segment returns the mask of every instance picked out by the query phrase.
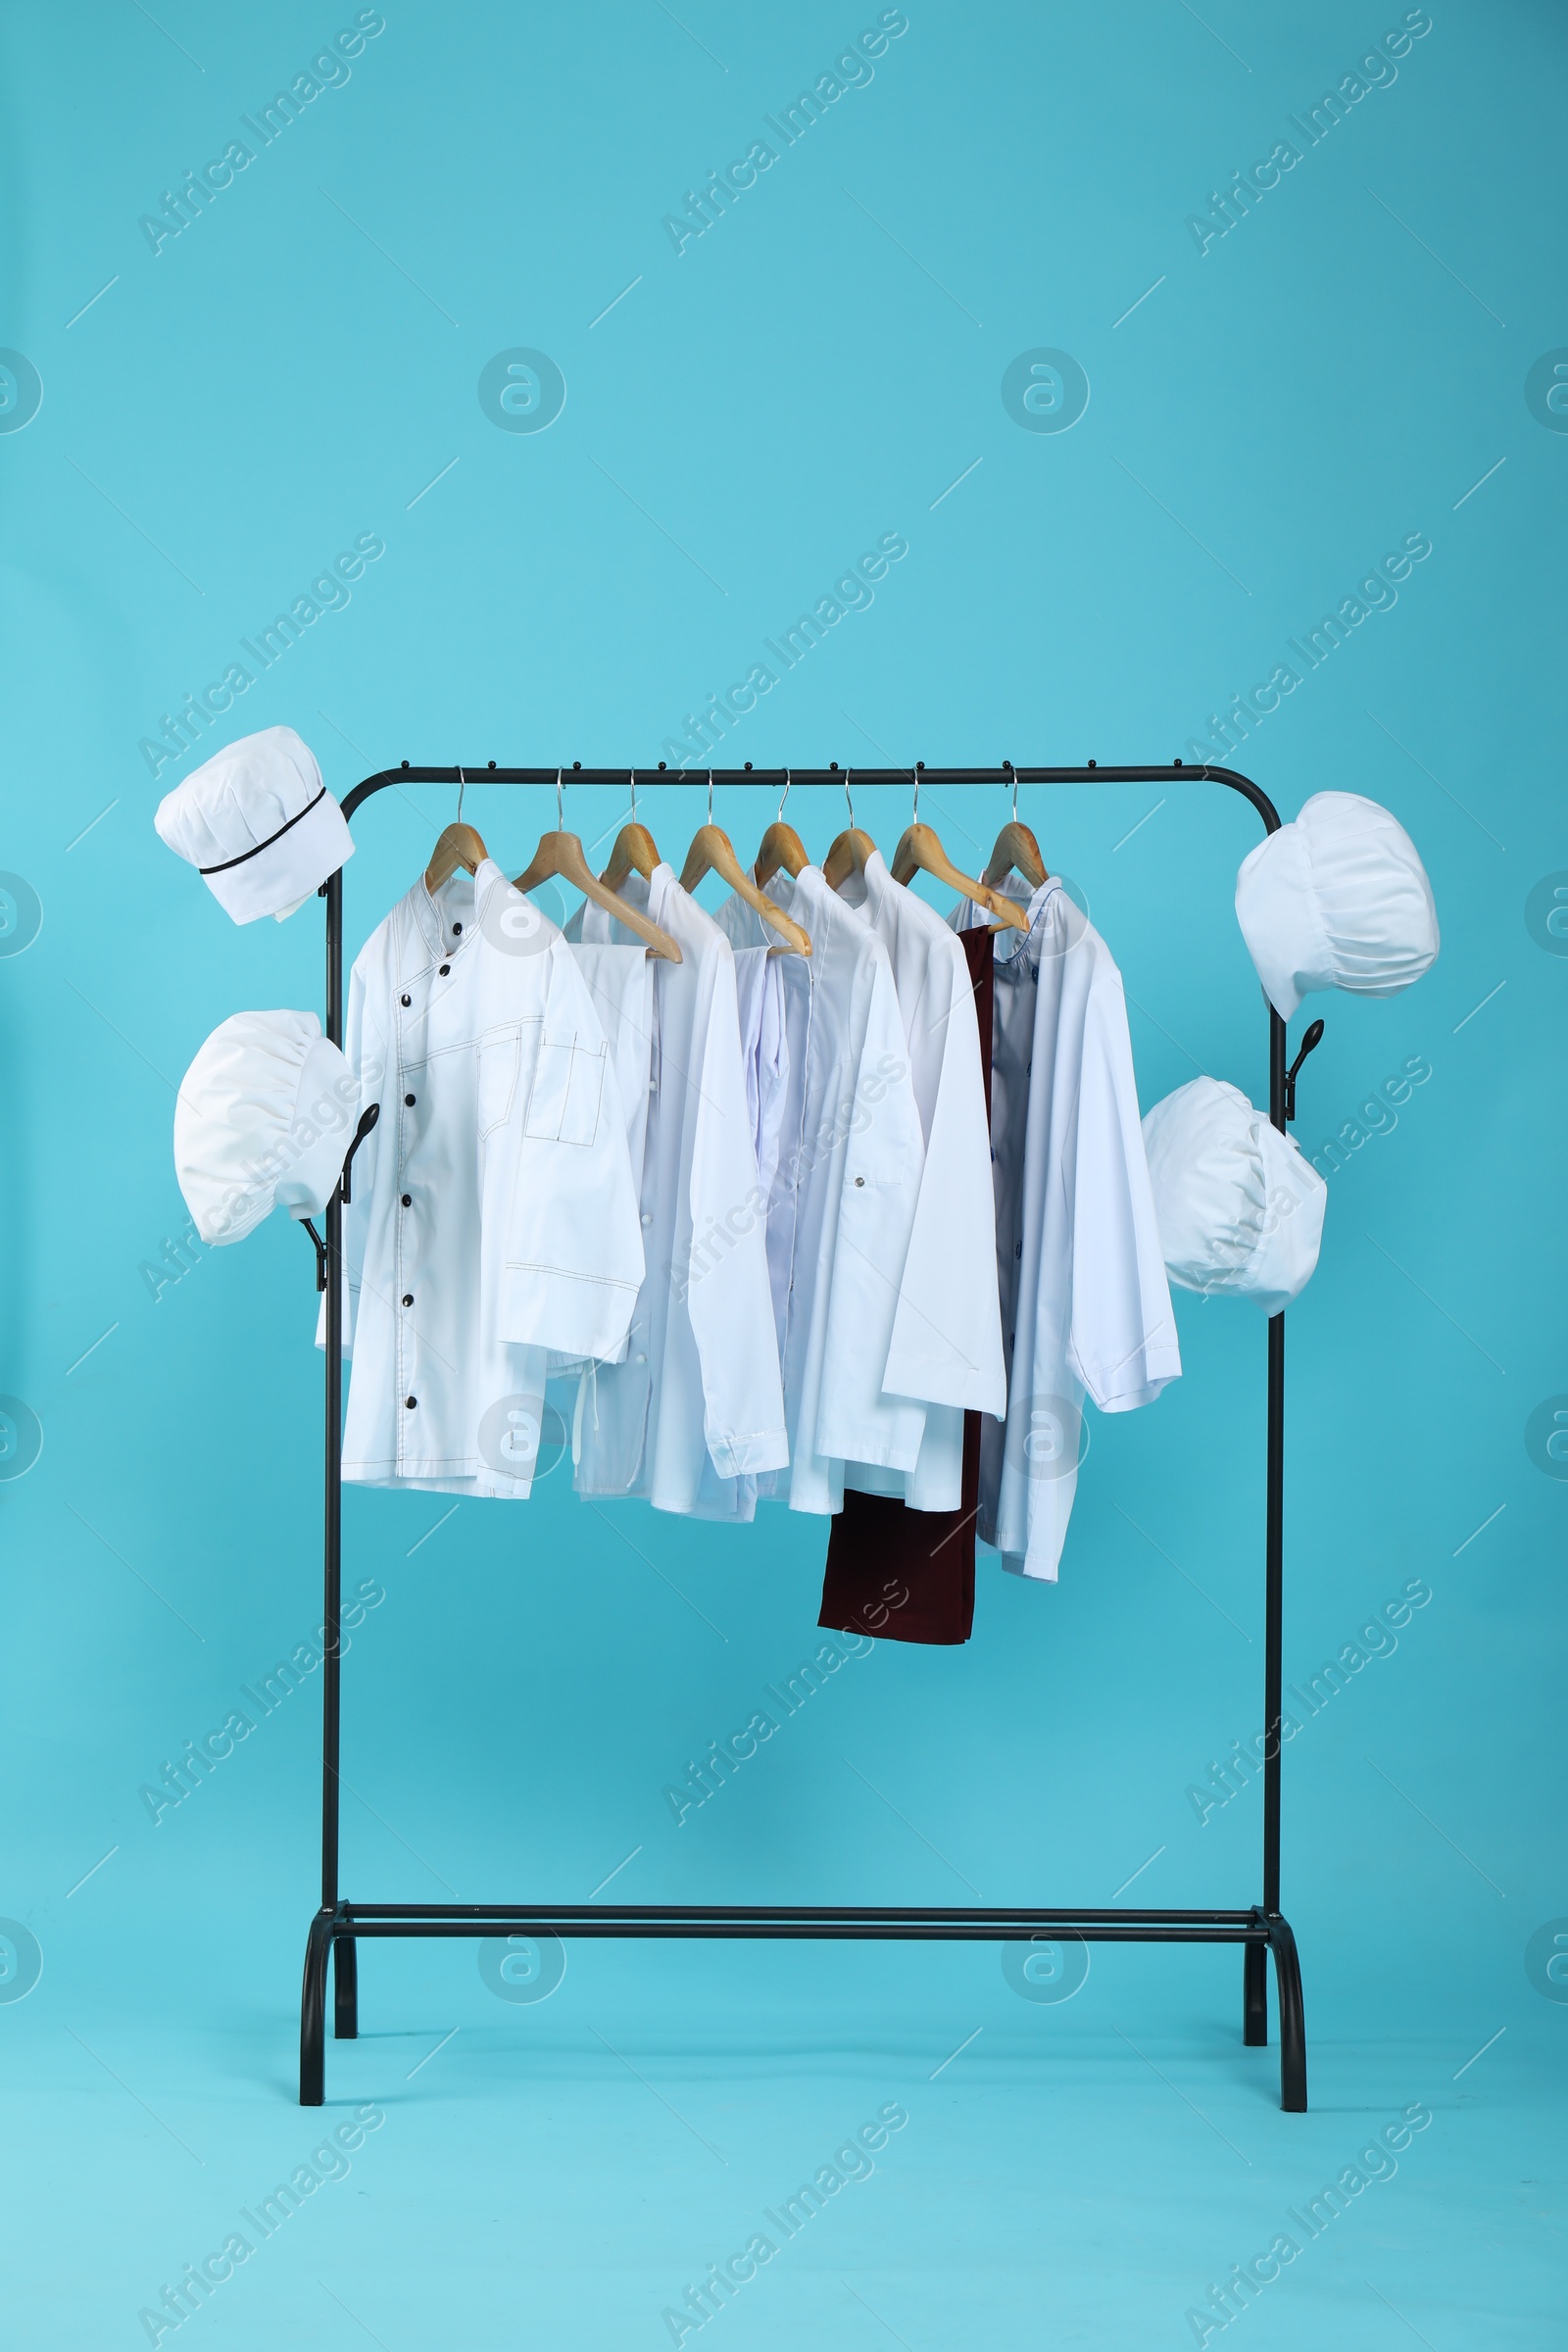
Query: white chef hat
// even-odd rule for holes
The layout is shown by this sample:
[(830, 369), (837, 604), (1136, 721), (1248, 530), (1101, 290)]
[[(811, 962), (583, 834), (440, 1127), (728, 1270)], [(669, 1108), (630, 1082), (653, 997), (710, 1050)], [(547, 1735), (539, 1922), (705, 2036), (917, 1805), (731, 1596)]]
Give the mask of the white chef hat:
[(178, 1091), (174, 1118), (174, 1159), (179, 1186), (203, 1241), (214, 1246), (242, 1240), (279, 1203), (297, 1219), (321, 1214), (336, 1185), (356, 1130), (360, 1089), (339, 1048), (322, 1037), (318, 1016), (301, 1010), (238, 1012), (220, 1025), (199, 1050)]
[(1240, 924), (1266, 994), (1280, 1015), (1289, 1019), (1307, 992), (1333, 986), (1360, 995), (1380, 997), (1397, 993), (1420, 977), (1436, 958), (1441, 941), (1431, 886), (1413, 842), (1390, 811), (1358, 795), (1328, 791), (1310, 796), (1295, 820), (1269, 836), (1246, 858), (1237, 876), (1236, 906)]
[(1239, 1089), (1225, 1082), (1200, 1076), (1155, 1104), (1142, 1122), (1156, 1218), (1167, 1274), (1184, 1289), (1253, 1298), (1269, 1316), (1280, 1312), (1301, 1291), (1317, 1264), (1328, 1187), (1290, 1138), (1280, 1133)]
[(291, 913), (353, 855), (354, 842), (337, 802), (325, 788), (314, 754), (291, 727), (275, 726), (242, 738), (212, 757), (162, 801), (153, 820), (163, 841), (200, 871), (220, 903), (238, 923)]

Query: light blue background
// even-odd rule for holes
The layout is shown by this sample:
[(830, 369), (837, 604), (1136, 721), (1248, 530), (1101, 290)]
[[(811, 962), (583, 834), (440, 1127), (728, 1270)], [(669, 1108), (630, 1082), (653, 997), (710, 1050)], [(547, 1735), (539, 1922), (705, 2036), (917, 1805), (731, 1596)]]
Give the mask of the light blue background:
[[(1201, 257), (1185, 220), (1402, 17), (1398, 8), (916, 6), (874, 71), (678, 258), (661, 223), (879, 12), (634, 0), (587, 11), (395, 3), (351, 71), (156, 257), (138, 224), (355, 12), (89, 5), (4, 14), (5, 342), (40, 371), (41, 411), (0, 445), (6, 665), (0, 862), (38, 892), (42, 932), (0, 968), (5, 1114), (0, 1386), (40, 1417), (44, 1451), (3, 1509), (7, 1852), (0, 1908), (42, 1945), (41, 1984), (0, 2015), (12, 2113), (10, 2327), (38, 2347), (144, 2343), (136, 2316), (359, 2101), (380, 2101), (386, 2127), (189, 2325), (226, 2344), (666, 2344), (661, 2314), (888, 2099), (910, 2125), (711, 2326), (733, 2346), (1192, 2343), (1183, 2315), (1411, 2100), (1436, 2122), (1247, 2315), (1253, 2345), (1548, 2345), (1559, 2307), (1561, 2008), (1527, 1980), (1526, 1940), (1568, 1906), (1560, 1839), (1564, 1488), (1526, 1453), (1528, 1416), (1568, 1383), (1562, 1341), (1562, 960), (1526, 928), (1530, 890), (1568, 863), (1559, 727), (1564, 439), (1526, 407), (1526, 370), (1568, 338), (1562, 289), (1564, 24), (1546, 5), (1442, 5), (1397, 71)], [(319, 1391), (309, 1249), (283, 1218), (152, 1294), (141, 1270), (184, 1223), (169, 1149), (173, 1090), (202, 1038), (235, 1008), (321, 1004), (320, 909), (238, 930), (152, 832), (152, 808), (200, 752), (151, 772), (138, 745), (362, 532), (386, 552), (204, 739), (290, 722), (337, 790), (395, 760), (645, 762), (883, 533), (910, 552), (720, 747), (725, 763), (1166, 760), (1413, 531), (1433, 553), (1236, 754), (1288, 814), (1325, 786), (1370, 794), (1409, 827), (1433, 878), (1445, 943), (1433, 973), (1392, 1003), (1325, 999), (1298, 1132), (1315, 1150), (1412, 1055), (1432, 1076), (1332, 1179), (1321, 1269), (1290, 1321), (1287, 1676), (1309, 1675), (1413, 1576), (1433, 1599), (1286, 1752), (1286, 1900), (1304, 1962), (1314, 2112), (1277, 2114), (1277, 2053), (1241, 2050), (1238, 1955), (1102, 1948), (1071, 2003), (1020, 2001), (990, 1947), (578, 1946), (548, 2004), (496, 2001), (466, 1943), (366, 1949), (360, 2043), (329, 2048), (325, 2117), (293, 2108), (298, 1964), (317, 1887), (318, 1689), (309, 1684), (156, 1829), (136, 1792), (318, 1623)], [(575, 1503), (561, 1473), (524, 1512), (349, 1496), (346, 1580), (384, 1588), (346, 1664), (344, 1890), (362, 1899), (585, 1899), (612, 1872), (621, 1899), (1107, 1903), (1245, 1904), (1258, 1897), (1256, 1789), (1200, 1823), (1185, 1789), (1261, 1723), (1262, 1322), (1247, 1304), (1180, 1297), (1185, 1379), (1151, 1411), (1095, 1424), (1058, 1591), (981, 1570), (974, 1642), (959, 1652), (882, 1645), (845, 1668), (713, 1803), (677, 1828), (660, 1791), (814, 1647), (823, 1529), (770, 1513), (747, 1536)], [(1145, 1105), (1202, 1069), (1264, 1095), (1265, 1019), (1230, 905), (1251, 812), (1199, 784), (1152, 790), (1025, 791), (1020, 807), (1124, 969)], [(351, 951), (418, 872), (452, 793), (377, 800), (346, 878)], [(1092, 397), (1069, 433), (1019, 430), (999, 392), (1008, 362), (1042, 345), (1076, 357)], [(549, 353), (568, 391), (548, 432), (498, 431), (475, 391), (486, 362), (516, 345)], [(471, 793), (466, 810), (514, 871), (553, 813), (553, 794)], [(959, 864), (984, 859), (1006, 800), (953, 792), (923, 805)], [(642, 809), (677, 867), (704, 805), (697, 785)], [(757, 791), (715, 811), (749, 855), (773, 806)], [(789, 813), (820, 856), (843, 808), (798, 793)], [(622, 800), (577, 792), (566, 820), (601, 844)], [(856, 810), (890, 850), (908, 806), (885, 792)]]

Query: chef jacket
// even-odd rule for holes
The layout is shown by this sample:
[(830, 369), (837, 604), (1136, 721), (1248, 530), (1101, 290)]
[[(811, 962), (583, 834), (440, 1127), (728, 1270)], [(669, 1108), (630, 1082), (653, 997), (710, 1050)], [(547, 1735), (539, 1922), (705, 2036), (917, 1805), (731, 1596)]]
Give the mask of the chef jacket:
[[(676, 939), (683, 961), (655, 963), (653, 1042), (640, 1208), (647, 1271), (632, 1320), (627, 1359), (584, 1374), (574, 1431), (577, 1488), (585, 1496), (641, 1495), (661, 1509), (708, 1517), (748, 1519), (755, 1511), (756, 1476), (786, 1464), (788, 1451), (777, 1350), (770, 1316), (763, 1217), (741, 1055), (733, 953), (725, 935), (662, 862), (650, 880), (628, 875), (621, 896)], [(586, 946), (629, 936), (607, 910), (587, 902), (569, 925)]]
[(990, 1142), (973, 989), (963, 949), (953, 928), (928, 904), (894, 879), (879, 853), (872, 852), (860, 873), (851, 872), (838, 895), (869, 923), (888, 949), (925, 1150), (919, 1194), (891, 1347), (901, 1385), (929, 1403), (916, 1469), (901, 1479), (868, 1465), (849, 1464), (844, 1475), (850, 1489), (900, 1496), (912, 1508), (947, 1512), (961, 1506), (965, 1408), (1003, 1417), (1006, 1391), (996, 1271), (996, 1237)]
[[(905, 1473), (915, 1468), (927, 1408), (903, 1386), (901, 1294), (924, 1162), (921, 1131), (888, 951), (876, 932), (829, 889), (819, 868), (808, 864), (796, 879), (781, 871), (768, 885), (769, 896), (808, 932), (813, 954), (776, 958), (785, 993), (788, 1067), (782, 1152), (767, 1210), (767, 1252), (790, 1435), (790, 1507), (825, 1514), (841, 1508), (846, 1460)], [(732, 895), (717, 915), (732, 942), (745, 947), (766, 945), (770, 937), (748, 903)]]
[[(628, 1157), (634, 1194), (640, 1199), (644, 1161), (650, 1084), (653, 1021), (653, 984), (651, 960), (641, 941), (629, 946), (570, 942), (571, 954), (601, 1021), (625, 1119)], [(583, 1367), (582, 1358), (551, 1357), (551, 1374), (573, 1381)], [(610, 1360), (623, 1360), (629, 1347), (629, 1335)]]
[(780, 1156), (789, 1078), (789, 1051), (781, 956), (761, 945), (734, 949), (742, 1057), (760, 1185), (764, 1200), (771, 1197)]
[[(1075, 1493), (1085, 1393), (1105, 1412), (1125, 1411), (1151, 1401), (1182, 1369), (1143, 1142), (1121, 977), (1107, 947), (1053, 876), (1028, 899), (1029, 933), (999, 932), (995, 967), (992, 1113), (999, 1281), (1010, 1386), (1005, 1426), (982, 1423), (980, 1535), (1015, 1573), (1054, 1581)], [(985, 921), (984, 912), (966, 904), (954, 917), (956, 928)]]
[(345, 1479), (479, 1494), (527, 1495), (538, 1440), (548, 1352), (593, 1357), (621, 1346), (643, 1275), (643, 1252), (618, 1089), (590, 995), (559, 931), (485, 859), (474, 877), (460, 869), (432, 898), (421, 879), (370, 936), (351, 971), (344, 1054), (381, 1117), (355, 1158), (345, 1222), (346, 1349), (354, 1357), (342, 1458)]

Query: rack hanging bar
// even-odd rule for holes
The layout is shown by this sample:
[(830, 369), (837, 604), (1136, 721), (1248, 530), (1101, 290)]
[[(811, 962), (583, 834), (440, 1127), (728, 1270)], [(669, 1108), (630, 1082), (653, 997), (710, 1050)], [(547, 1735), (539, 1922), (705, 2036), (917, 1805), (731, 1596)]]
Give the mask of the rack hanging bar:
[[(358, 2035), (357, 1944), (359, 1937), (498, 1936), (520, 1933), (629, 1937), (1004, 1940), (1058, 1937), (1106, 1942), (1241, 1943), (1244, 1953), (1243, 2038), (1251, 2047), (1268, 2041), (1267, 1963), (1273, 1957), (1279, 2013), (1282, 2108), (1306, 2110), (1305, 2037), (1299, 1968), (1294, 1935), (1280, 1911), (1285, 1317), (1271, 1318), (1267, 1338), (1262, 1903), (1247, 1910), (1038, 1909), (715, 1906), (366, 1905), (344, 1901), (339, 1894), (339, 1785), (341, 1715), (342, 1206), (336, 1197), (326, 1211), (325, 1252), (331, 1270), (326, 1289), (321, 1902), (308, 1936), (301, 2012), (301, 2105), (323, 2103), (326, 1973), (333, 1969), (335, 2038)], [(1214, 782), (1249, 800), (1269, 834), (1282, 822), (1268, 795), (1240, 772), (1207, 764), (1102, 765), (1093, 760), (1073, 767), (975, 766), (946, 767), (713, 768), (715, 787), (807, 787), (907, 788), (915, 773), (927, 788)], [(363, 779), (341, 803), (346, 818), (376, 793), (396, 785), (595, 786), (636, 792), (707, 784), (710, 772), (613, 767), (417, 766), (405, 762)], [(326, 1035), (343, 1041), (343, 906), (341, 869), (320, 889), (326, 911)], [(1287, 1023), (1269, 1006), (1269, 1116), (1281, 1133), (1287, 1125)]]

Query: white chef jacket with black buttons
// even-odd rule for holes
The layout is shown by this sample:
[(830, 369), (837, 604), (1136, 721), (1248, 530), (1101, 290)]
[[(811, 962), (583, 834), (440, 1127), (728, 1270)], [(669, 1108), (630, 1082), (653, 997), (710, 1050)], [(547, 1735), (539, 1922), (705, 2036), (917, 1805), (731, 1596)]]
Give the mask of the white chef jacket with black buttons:
[[(590, 1369), (583, 1377), (573, 1434), (577, 1491), (586, 1496), (644, 1496), (660, 1509), (705, 1517), (746, 1519), (755, 1513), (756, 1478), (788, 1461), (782, 1391), (769, 1308), (764, 1224), (742, 1060), (733, 956), (728, 939), (662, 862), (649, 880), (630, 874), (620, 895), (677, 941), (683, 961), (656, 960), (653, 967), (653, 1040), (640, 1208), (647, 1271), (631, 1323), (626, 1361)], [(629, 937), (608, 912), (589, 902), (571, 919), (569, 930), (587, 946)]]
[(595, 1007), (561, 933), (486, 859), (472, 878), (461, 870), (432, 898), (420, 880), (374, 932), (352, 967), (344, 1053), (381, 1117), (356, 1157), (344, 1232), (352, 1371), (344, 1443), (344, 1478), (475, 1494), (526, 1496), (537, 1446), (548, 1353), (598, 1356), (621, 1346), (644, 1270), (619, 1096)]
[[(1030, 932), (997, 934), (993, 1034), (992, 1116), (999, 1277), (1010, 1385), (1005, 1427), (982, 1423), (980, 1535), (1015, 1573), (1054, 1581), (1075, 1494), (1085, 1393), (1106, 1413), (1129, 1410), (1152, 1400), (1182, 1369), (1144, 1148), (1121, 976), (1103, 941), (1054, 876), (1027, 899)], [(985, 920), (983, 912), (965, 905), (954, 919), (959, 929)]]
[[(829, 889), (819, 868), (808, 865), (794, 879), (781, 872), (767, 885), (770, 896), (809, 934), (813, 954), (776, 958), (785, 993), (788, 1050), (786, 1110), (778, 1169), (768, 1203), (767, 1250), (791, 1445), (788, 1495), (791, 1508), (826, 1514), (842, 1508), (846, 1459), (904, 1473), (916, 1467), (926, 1413), (924, 1402), (896, 1389), (893, 1344), (925, 1154), (888, 952), (874, 930)], [(765, 946), (770, 938), (754, 909), (735, 895), (719, 908), (719, 920), (737, 946)]]
[(879, 853), (872, 852), (861, 873), (852, 872), (839, 887), (839, 897), (874, 928), (889, 952), (925, 1150), (921, 1184), (890, 1349), (889, 1382), (926, 1400), (928, 1407), (917, 1465), (903, 1479), (859, 1463), (846, 1466), (846, 1485), (864, 1492), (901, 1495), (912, 1508), (947, 1511), (961, 1507), (964, 1409), (1004, 1416), (1006, 1387), (997, 1284), (992, 1164), (978, 1026), (966, 959), (955, 931), (932, 906), (893, 878)]

